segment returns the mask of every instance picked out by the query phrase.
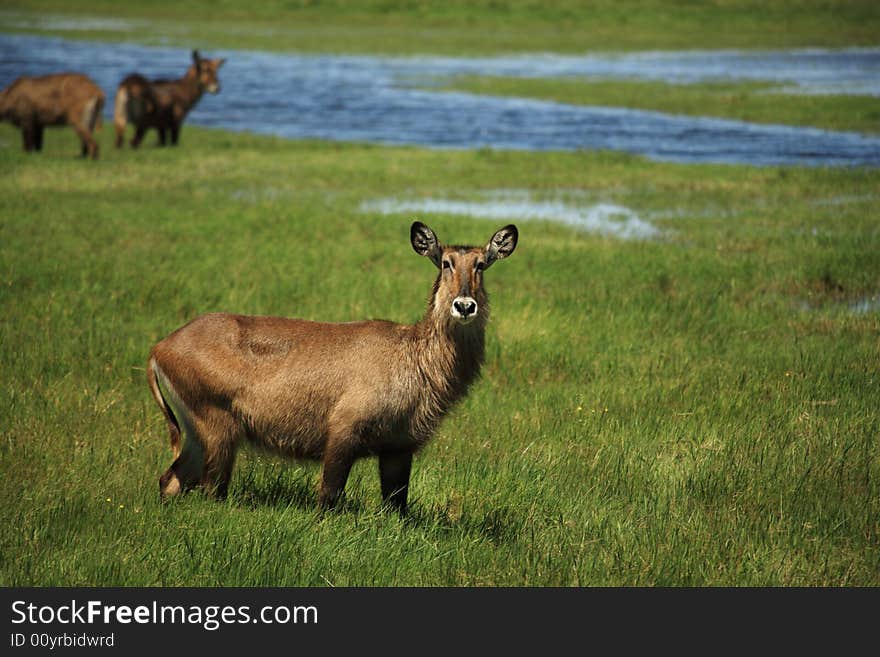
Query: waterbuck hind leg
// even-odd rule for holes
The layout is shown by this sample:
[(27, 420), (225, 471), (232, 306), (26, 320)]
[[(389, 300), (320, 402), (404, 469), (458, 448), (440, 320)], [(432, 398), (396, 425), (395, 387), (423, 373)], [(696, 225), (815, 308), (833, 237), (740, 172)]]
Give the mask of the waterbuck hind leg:
[(135, 129), (135, 133), (130, 143), (132, 148), (138, 148), (144, 137), (146, 132), (146, 128), (142, 125), (136, 125)]
[(160, 494), (163, 499), (182, 493), (197, 486), (202, 486), (209, 495), (225, 499), (234, 462), (238, 431), (236, 421), (229, 412), (220, 408), (210, 407), (195, 414), (182, 398), (155, 359), (151, 358), (148, 365), (148, 379), (153, 396), (163, 412), (169, 429), (171, 445), (175, 460), (159, 480)]
[(402, 514), (406, 513), (409, 482), (413, 455), (407, 451), (401, 452), (391, 452), (380, 454), (379, 459), (379, 470), (383, 503)]
[(206, 493), (219, 500), (226, 499), (234, 465), (236, 450), (236, 442), (232, 436), (232, 430), (223, 432), (222, 438), (206, 450), (206, 461), (201, 483)]
[(73, 122), (72, 127), (79, 137), (81, 141), (81, 156), (84, 157), (91, 156), (93, 160), (98, 158), (99, 147), (87, 127), (78, 122)]
[(209, 495), (218, 499), (225, 499), (234, 463), (236, 447), (236, 432), (234, 419), (225, 411), (218, 409), (209, 410), (206, 415), (196, 417), (186, 409), (175, 406), (174, 411), (181, 423), (183, 430), (182, 446), (179, 454), (168, 470), (160, 479), (160, 493), (163, 498), (173, 496), (199, 486)]
[(159, 480), (160, 496), (163, 500), (186, 492), (201, 484), (205, 477), (205, 451), (200, 437), (196, 435), (191, 422), (184, 422), (183, 440), (181, 442), (181, 448), (172, 464)]
[[(194, 488), (201, 482), (204, 469), (200, 454), (194, 454), (192, 450), (185, 450), (172, 464), (159, 479), (160, 498), (164, 500), (182, 494)], [(189, 444), (197, 441), (186, 441)]]

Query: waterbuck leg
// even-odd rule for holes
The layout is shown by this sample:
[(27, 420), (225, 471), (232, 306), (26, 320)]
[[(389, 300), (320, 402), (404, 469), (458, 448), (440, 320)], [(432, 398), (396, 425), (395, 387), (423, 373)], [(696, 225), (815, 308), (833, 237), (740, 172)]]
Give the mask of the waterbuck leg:
[(157, 128), (158, 134), (158, 146), (166, 146), (166, 128), (162, 127)]
[(79, 137), (81, 141), (81, 156), (84, 157), (91, 155), (92, 159), (98, 159), (98, 144), (93, 138), (88, 128), (78, 123), (73, 123), (72, 127)]
[(175, 496), (193, 489), (201, 482), (204, 470), (204, 454), (198, 439), (191, 438), (185, 441), (183, 451), (174, 461), (167, 471), (159, 479), (160, 497), (164, 499)]
[(171, 445), (175, 459), (172, 464), (159, 480), (160, 495), (162, 499), (174, 496), (190, 490), (203, 481), (206, 469), (206, 450), (202, 435), (208, 427), (194, 415), (155, 361), (151, 359), (148, 366), (150, 388), (166, 419), (170, 433)]
[(42, 151), (43, 143), (44, 126), (37, 124), (34, 128), (34, 146), (36, 151)]
[(146, 131), (146, 127), (140, 125), (136, 125), (135, 133), (132, 139), (130, 144), (132, 148), (138, 148), (145, 135)]
[(176, 122), (171, 126), (170, 133), (171, 131), (171, 144), (177, 146), (178, 142), (181, 124)]
[(319, 504), (322, 509), (334, 508), (341, 498), (351, 469), (355, 459), (354, 455), (344, 440), (328, 441), (323, 460), (322, 478), (319, 496)]
[(35, 146), (35, 126), (30, 122), (26, 122), (21, 125), (23, 148), (25, 152), (31, 152)]
[(412, 461), (412, 452), (388, 452), (379, 455), (379, 470), (383, 502), (403, 515), (406, 511), (409, 481)]
[(222, 500), (226, 499), (235, 459), (235, 440), (227, 438), (207, 453), (205, 472), (203, 476), (202, 484), (206, 492), (217, 499)]
[(188, 454), (191, 459), (191, 466), (187, 472), (186, 481), (198, 478), (198, 483), (206, 494), (218, 499), (225, 499), (234, 463), (238, 435), (235, 420), (226, 410), (214, 407), (202, 408), (197, 415), (181, 403), (182, 411), (175, 407), (175, 411), (183, 420), (185, 440), (181, 454), (181, 458)]

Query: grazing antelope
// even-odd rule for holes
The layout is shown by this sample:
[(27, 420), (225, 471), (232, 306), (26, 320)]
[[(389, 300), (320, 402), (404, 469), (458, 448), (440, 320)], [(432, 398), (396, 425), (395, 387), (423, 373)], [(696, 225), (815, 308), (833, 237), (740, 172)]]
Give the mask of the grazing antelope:
[(150, 81), (140, 74), (132, 74), (123, 79), (117, 90), (114, 109), (114, 120), (117, 148), (122, 146), (127, 123), (131, 122), (135, 127), (135, 134), (130, 143), (133, 148), (138, 148), (148, 128), (157, 128), (160, 146), (166, 145), (166, 135), (170, 131), (171, 145), (177, 145), (182, 124), (186, 116), (199, 100), (205, 91), (215, 95), (221, 91), (217, 73), (226, 59), (203, 59), (195, 49), (192, 53), (193, 63), (182, 78), (175, 80), (161, 79)]
[(483, 360), (485, 328), (488, 318), (488, 301), (483, 285), (483, 272), (498, 260), (508, 257), (517, 246), (518, 230), (511, 224), (495, 232), (485, 247), (443, 246), (429, 227), (417, 221), (411, 225), (411, 246), (439, 269), (424, 319), (411, 326), (380, 320), (340, 323), (324, 323), (297, 319), (217, 313), (200, 316), (153, 346), (148, 365), (149, 386), (167, 421), (175, 460), (159, 481), (161, 497), (172, 496), (199, 485), (221, 499), (226, 495), (237, 447), (245, 440), (292, 457), (322, 461), (319, 501), (322, 508), (333, 507), (342, 494), (353, 462), (360, 458), (377, 455), (383, 501), (403, 513), (406, 507), (412, 456), (428, 441), (444, 416), (478, 377)]
[(43, 144), (43, 131), (45, 126), (71, 125), (81, 140), (81, 155), (97, 159), (99, 147), (93, 136), (94, 130), (100, 125), (105, 96), (102, 90), (87, 76), (77, 73), (68, 72), (34, 77), (20, 77), (0, 93), (0, 120), (8, 121), (22, 130), (23, 147), (26, 152), (41, 151)]

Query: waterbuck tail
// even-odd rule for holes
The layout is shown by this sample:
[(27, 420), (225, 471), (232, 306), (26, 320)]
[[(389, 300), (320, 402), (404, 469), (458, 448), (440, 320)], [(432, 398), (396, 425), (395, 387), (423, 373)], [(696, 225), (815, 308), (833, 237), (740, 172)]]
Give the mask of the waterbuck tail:
[(128, 111), (127, 107), (129, 99), (129, 92), (125, 86), (120, 86), (116, 95), (114, 109), (114, 124), (116, 132), (116, 148), (122, 147), (124, 136), (124, 132), (126, 127)]
[(86, 123), (88, 126), (90, 131), (94, 132), (96, 128), (101, 129), (103, 122), (103, 110), (105, 102), (105, 97), (102, 95), (96, 97), (88, 103), (86, 111), (87, 112)]
[[(148, 365), (148, 380), (151, 391), (157, 403), (160, 407), (167, 421), (170, 437), (171, 446), (175, 456), (179, 455), (181, 448), (181, 429), (180, 424), (171, 406), (166, 400), (165, 394), (171, 397), (173, 392), (167, 379), (156, 362), (154, 358), (151, 358)], [(163, 393), (162, 388), (170, 392)]]

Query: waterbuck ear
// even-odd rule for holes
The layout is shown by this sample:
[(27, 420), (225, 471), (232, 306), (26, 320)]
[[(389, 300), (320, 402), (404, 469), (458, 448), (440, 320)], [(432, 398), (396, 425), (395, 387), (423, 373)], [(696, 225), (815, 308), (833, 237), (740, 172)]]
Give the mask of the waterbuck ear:
[(442, 253), (439, 241), (432, 229), (421, 222), (415, 221), (411, 226), (411, 243), (415, 251), (420, 255), (427, 257), (439, 268), (441, 267)]
[(515, 225), (511, 224), (497, 231), (492, 237), (485, 248), (486, 258), (486, 268), (497, 260), (508, 257), (515, 250), (518, 239), (518, 231)]

